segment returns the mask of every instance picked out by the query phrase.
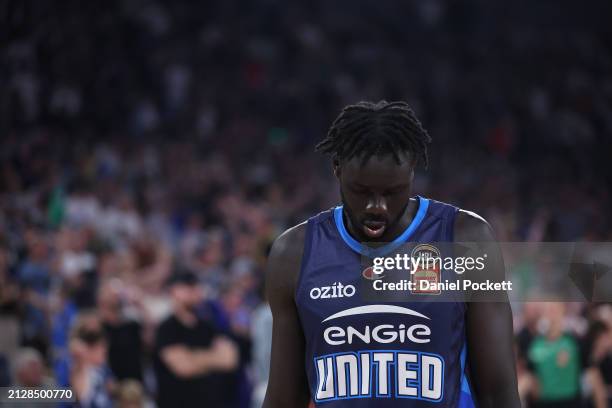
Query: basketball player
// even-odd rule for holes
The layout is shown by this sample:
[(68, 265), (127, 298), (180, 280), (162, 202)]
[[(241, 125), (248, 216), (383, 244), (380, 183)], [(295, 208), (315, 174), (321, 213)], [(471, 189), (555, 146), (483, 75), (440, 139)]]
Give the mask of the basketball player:
[(519, 407), (512, 341), (512, 317), (508, 302), (413, 302), (407, 303), (367, 302), (360, 296), (361, 256), (367, 242), (395, 245), (404, 242), (494, 242), (490, 226), (479, 215), (436, 201), (410, 194), (417, 164), (427, 165), (429, 136), (406, 102), (362, 102), (344, 108), (316, 149), (331, 156), (342, 199), (342, 205), (319, 214), (283, 233), (273, 244), (266, 277), (267, 293), (273, 314), (273, 334), (270, 378), (264, 408), (303, 408), (310, 403), (331, 408), (388, 407)]

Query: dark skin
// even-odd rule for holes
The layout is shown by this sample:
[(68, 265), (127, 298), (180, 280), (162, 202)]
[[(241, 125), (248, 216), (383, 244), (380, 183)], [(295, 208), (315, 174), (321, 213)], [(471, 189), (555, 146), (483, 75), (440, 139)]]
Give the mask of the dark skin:
[[(305, 338), (299, 320), (294, 297), (303, 252), (306, 222), (285, 231), (275, 242), (271, 250), (266, 277), (267, 294), (274, 318), (272, 347), (271, 370), (264, 408), (307, 407), (310, 397), (305, 368)], [(344, 220), (350, 234), (360, 242), (372, 241), (389, 242), (399, 235), (411, 222), (417, 210), (418, 202), (410, 198), (415, 162), (404, 154), (399, 165), (391, 155), (380, 157), (374, 156), (364, 163), (359, 157), (343, 162), (334, 162), (334, 174), (338, 179), (345, 209)], [(470, 370), (475, 399), (480, 407), (511, 408), (520, 407), (517, 384), (513, 346), (512, 317), (508, 301), (483, 302), (468, 303), (466, 315), (466, 329)], [(501, 255), (489, 224), (481, 217), (473, 213), (461, 210), (455, 218), (455, 242), (486, 242), (488, 255), (501, 263)], [(368, 230), (368, 226), (375, 227), (375, 231)], [(501, 274), (493, 280), (503, 279)]]

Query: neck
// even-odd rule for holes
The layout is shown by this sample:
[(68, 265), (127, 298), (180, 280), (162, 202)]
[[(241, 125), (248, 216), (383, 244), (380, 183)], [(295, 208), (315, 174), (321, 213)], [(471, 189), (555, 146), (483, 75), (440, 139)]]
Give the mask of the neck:
[(102, 310), (101, 313), (102, 320), (106, 323), (111, 325), (115, 325), (121, 322), (121, 313), (113, 310), (114, 311), (106, 310)]
[(195, 313), (187, 308), (179, 306), (175, 306), (175, 315), (182, 324), (186, 326), (193, 326), (196, 324), (197, 320)]

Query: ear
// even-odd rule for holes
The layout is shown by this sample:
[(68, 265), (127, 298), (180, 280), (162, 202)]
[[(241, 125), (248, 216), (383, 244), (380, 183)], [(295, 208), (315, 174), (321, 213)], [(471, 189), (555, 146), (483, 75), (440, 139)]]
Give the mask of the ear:
[(415, 166), (413, 166), (410, 168), (409, 175), (410, 183), (412, 184), (414, 179), (415, 171)]
[(332, 162), (334, 176), (339, 179), (341, 174), (341, 168), (340, 163), (338, 159), (334, 159)]

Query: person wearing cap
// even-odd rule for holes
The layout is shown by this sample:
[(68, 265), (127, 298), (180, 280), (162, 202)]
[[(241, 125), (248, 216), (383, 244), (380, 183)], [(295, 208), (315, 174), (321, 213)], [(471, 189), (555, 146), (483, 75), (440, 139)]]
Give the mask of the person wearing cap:
[(212, 325), (198, 317), (197, 310), (203, 299), (202, 288), (196, 275), (188, 271), (181, 271), (171, 276), (167, 283), (173, 306), (172, 314), (161, 323), (156, 332), (154, 366), (158, 384), (157, 401), (159, 408), (203, 406), (210, 408), (222, 407), (223, 396), (219, 394), (226, 391), (214, 386), (214, 374), (234, 370), (238, 363), (238, 350), (233, 342), (216, 331)]

